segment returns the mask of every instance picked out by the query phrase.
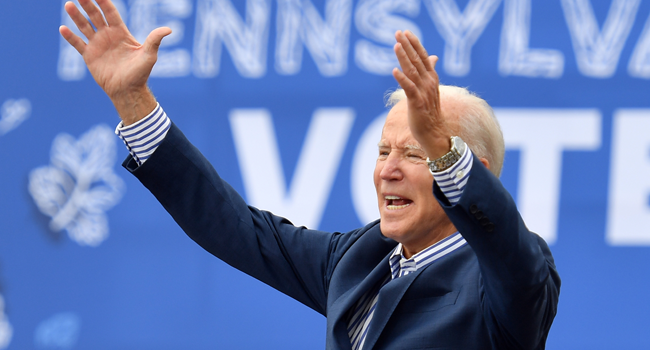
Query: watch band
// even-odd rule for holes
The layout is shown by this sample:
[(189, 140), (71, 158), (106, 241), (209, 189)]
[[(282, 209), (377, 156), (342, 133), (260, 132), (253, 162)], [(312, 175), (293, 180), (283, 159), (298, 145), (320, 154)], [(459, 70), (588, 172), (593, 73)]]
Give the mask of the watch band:
[(451, 136), (451, 147), (450, 151), (441, 157), (434, 160), (427, 158), (427, 162), (429, 169), (431, 173), (444, 171), (452, 166), (461, 158), (465, 151), (467, 147), (465, 143), (460, 137), (456, 136)]

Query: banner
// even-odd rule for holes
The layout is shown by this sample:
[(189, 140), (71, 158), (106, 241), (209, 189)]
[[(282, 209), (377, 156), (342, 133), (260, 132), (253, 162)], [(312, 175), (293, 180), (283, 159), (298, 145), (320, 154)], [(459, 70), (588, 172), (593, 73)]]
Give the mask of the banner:
[[(437, 68), (442, 83), (467, 87), (494, 107), (505, 136), (506, 156), (501, 180), (516, 200), (527, 226), (550, 244), (562, 281), (558, 314), (547, 341), (547, 349), (649, 349), (648, 329), (650, 274), (650, 3), (639, 0), (240, 0), (114, 0), (124, 20), (140, 43), (154, 27), (170, 26), (174, 33), (164, 40), (149, 84), (164, 110), (249, 204), (289, 218), (295, 225), (345, 233), (379, 217), (372, 177), (381, 127), (386, 114), (385, 95), (398, 87), (390, 72), (397, 64), (393, 51), (395, 30), (411, 30), (421, 38), (429, 53), (441, 56)], [(63, 9), (64, 1), (6, 2), (0, 12), (0, 80), (0, 295), (0, 349), (324, 349), (325, 318), (216, 259), (190, 240), (142, 185), (119, 165), (128, 152), (113, 131), (119, 120), (111, 103), (88, 72), (82, 58), (57, 32), (60, 24), (76, 28)]]

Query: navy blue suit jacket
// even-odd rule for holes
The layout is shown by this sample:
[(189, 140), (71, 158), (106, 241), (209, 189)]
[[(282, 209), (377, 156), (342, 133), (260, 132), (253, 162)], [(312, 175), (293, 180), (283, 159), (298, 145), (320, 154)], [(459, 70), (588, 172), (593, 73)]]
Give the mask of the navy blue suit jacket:
[[(376, 309), (363, 349), (543, 349), (557, 307), (560, 282), (550, 250), (543, 240), (526, 228), (511, 197), (496, 178), (475, 158), (471, 175), (460, 202), (452, 207), (435, 185), (434, 194), (453, 223), (469, 244), (416, 272), (389, 282), (380, 291)], [(148, 161), (140, 167), (129, 157), (124, 164), (156, 197), (186, 233), (206, 250), (229, 264), (292, 297), (327, 317), (326, 349), (351, 349), (347, 330), (347, 316), (350, 309), (366, 291), (389, 273), (388, 256), (398, 243), (382, 235), (378, 221), (348, 233), (331, 233), (294, 226), (286, 219), (247, 205), (237, 192), (220, 177), (211, 165), (173, 124), (168, 135)]]

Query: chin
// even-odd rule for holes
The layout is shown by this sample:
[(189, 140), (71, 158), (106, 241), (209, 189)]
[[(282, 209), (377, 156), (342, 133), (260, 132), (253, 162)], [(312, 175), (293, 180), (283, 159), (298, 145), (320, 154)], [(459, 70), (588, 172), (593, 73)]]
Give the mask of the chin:
[(380, 228), (382, 233), (385, 237), (390, 238), (396, 241), (400, 242), (402, 240), (400, 239), (403, 234), (404, 230), (400, 227), (399, 223), (391, 222), (386, 222), (383, 220), (381, 221), (380, 222)]

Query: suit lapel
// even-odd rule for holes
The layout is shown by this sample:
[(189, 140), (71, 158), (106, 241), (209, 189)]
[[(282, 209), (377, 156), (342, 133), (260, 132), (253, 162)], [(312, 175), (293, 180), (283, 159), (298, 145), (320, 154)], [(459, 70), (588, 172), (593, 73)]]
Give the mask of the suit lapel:
[(404, 294), (408, 289), (416, 278), (427, 268), (425, 267), (407, 275), (388, 282), (380, 291), (372, 321), (370, 323), (363, 349), (372, 349), (375, 345), (379, 337), (398, 304), (401, 300)]
[[(338, 343), (336, 347), (328, 347), (328, 349), (351, 349), (347, 328), (348, 326), (346, 317), (348, 312), (362, 296), (367, 291), (371, 288), (390, 272), (389, 264), (388, 260), (390, 253), (375, 268), (361, 283), (344, 294), (332, 305), (329, 316), (333, 318), (333, 322), (329, 323), (327, 327), (333, 327), (332, 332)], [(373, 318), (370, 324), (363, 349), (370, 349), (374, 346), (387, 323), (404, 294), (415, 280), (428, 266), (405, 276), (390, 281), (380, 290), (378, 299)]]
[(328, 321), (333, 320), (328, 323), (328, 328), (332, 327), (331, 331), (338, 344), (334, 349), (351, 349), (351, 345), (348, 334), (348, 323), (347, 316), (348, 312), (364, 294), (366, 292), (387, 275), (390, 271), (388, 260), (389, 253), (361, 283), (355, 286), (339, 297), (332, 305), (328, 313)]

